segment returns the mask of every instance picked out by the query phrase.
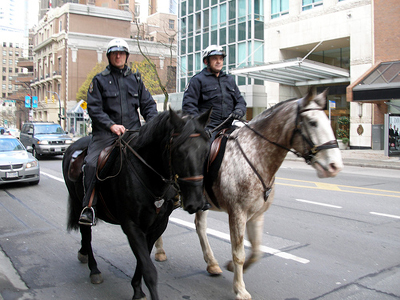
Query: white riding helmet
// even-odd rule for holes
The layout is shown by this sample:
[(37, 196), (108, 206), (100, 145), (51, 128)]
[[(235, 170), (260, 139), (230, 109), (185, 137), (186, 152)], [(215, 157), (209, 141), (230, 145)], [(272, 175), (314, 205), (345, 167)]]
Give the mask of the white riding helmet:
[(107, 48), (107, 53), (106, 51), (107, 57), (111, 52), (122, 51), (126, 52), (127, 55), (129, 55), (129, 47), (127, 43), (124, 39), (120, 38), (115, 38), (108, 43)]
[(202, 55), (203, 61), (210, 56), (219, 55), (220, 55), (224, 57), (225, 59), (226, 55), (221, 46), (213, 45), (209, 45), (203, 52), (203, 57)]

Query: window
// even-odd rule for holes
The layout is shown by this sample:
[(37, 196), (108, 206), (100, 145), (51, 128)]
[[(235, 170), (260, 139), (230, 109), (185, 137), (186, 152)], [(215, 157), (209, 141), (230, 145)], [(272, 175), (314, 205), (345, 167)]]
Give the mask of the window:
[(323, 5), (323, 0), (302, 0), (302, 9), (303, 11), (311, 9), (317, 6), (319, 6)]
[(195, 21), (196, 22), (195, 27), (196, 33), (201, 33), (202, 26), (201, 23), (201, 12), (197, 13), (196, 12)]
[(6, 81), (6, 76), (2, 76), (2, 80), (5, 81)]
[(6, 73), (6, 67), (3, 67), (2, 69), (3, 73)]
[(211, 9), (211, 30), (215, 30), (217, 28), (218, 24), (218, 7), (216, 6)]
[(226, 2), (225, 4), (221, 4), (220, 7), (220, 20), (219, 22), (221, 27), (227, 26), (226, 25), (227, 8)]
[(271, 19), (277, 18), (283, 15), (285, 15), (289, 13), (289, 0), (271, 0)]
[(181, 31), (182, 37), (185, 37), (186, 35), (186, 18), (181, 18)]
[(169, 19), (169, 29), (174, 29), (175, 27), (175, 20), (171, 19)]
[(5, 50), (3, 50), (3, 56), (6, 56), (7, 55), (7, 51)]

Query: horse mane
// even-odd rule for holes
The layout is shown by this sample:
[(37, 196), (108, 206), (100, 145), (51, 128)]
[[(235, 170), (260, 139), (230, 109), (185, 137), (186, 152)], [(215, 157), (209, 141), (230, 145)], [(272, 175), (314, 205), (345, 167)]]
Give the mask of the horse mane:
[(180, 119), (173, 124), (172, 125), (169, 111), (164, 111), (145, 124), (140, 128), (139, 133), (135, 142), (135, 148), (139, 149), (155, 143), (166, 143), (173, 133), (177, 134), (174, 138), (174, 142), (171, 146), (171, 150), (186, 141), (189, 136), (195, 132), (200, 134), (206, 141), (208, 138), (203, 128), (197, 120), (197, 119), (188, 115), (184, 115), (181, 110), (175, 112)]
[(156, 141), (160, 142), (160, 141), (166, 139), (165, 132), (170, 131), (171, 125), (168, 121), (169, 115), (169, 111), (165, 111), (160, 113), (148, 122), (139, 128), (139, 133), (136, 139), (134, 140), (135, 148), (140, 149), (152, 144)]
[(289, 103), (290, 102), (297, 100), (299, 100), (296, 98), (292, 98), (279, 102), (271, 107), (265, 110), (250, 121), (249, 123), (254, 123), (262, 119), (264, 119), (271, 116), (276, 112), (278, 112), (280, 107)]

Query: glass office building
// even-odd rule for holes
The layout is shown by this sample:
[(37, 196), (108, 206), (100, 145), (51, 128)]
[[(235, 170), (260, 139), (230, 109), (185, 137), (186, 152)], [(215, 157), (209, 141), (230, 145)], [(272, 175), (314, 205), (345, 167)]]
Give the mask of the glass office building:
[[(183, 92), (186, 85), (192, 76), (203, 69), (204, 65), (202, 61), (202, 50), (208, 46), (213, 44), (222, 46), (227, 55), (225, 62), (224, 71), (229, 73), (230, 70), (240, 67), (262, 64), (264, 60), (264, 0), (185, 0), (180, 2), (178, 20), (180, 28), (178, 47), (179, 71), (177, 75), (178, 79), (178, 91)], [(263, 81), (248, 78), (240, 76), (235, 76), (238, 85), (254, 84), (263, 85)]]

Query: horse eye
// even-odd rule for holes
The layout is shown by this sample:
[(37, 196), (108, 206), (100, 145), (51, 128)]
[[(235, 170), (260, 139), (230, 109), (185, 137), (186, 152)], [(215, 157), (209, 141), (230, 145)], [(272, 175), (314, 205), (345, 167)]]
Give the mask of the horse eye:
[(311, 121), (309, 122), (310, 126), (315, 127), (317, 127), (317, 122), (315, 121)]

